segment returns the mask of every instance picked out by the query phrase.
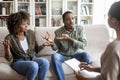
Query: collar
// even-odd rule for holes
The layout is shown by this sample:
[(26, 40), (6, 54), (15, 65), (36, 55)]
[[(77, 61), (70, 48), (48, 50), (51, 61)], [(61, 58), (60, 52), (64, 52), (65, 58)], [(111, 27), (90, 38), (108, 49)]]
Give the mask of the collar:
[[(24, 32), (25, 36), (29, 35), (28, 34), (27, 32), (28, 31)], [(14, 36), (18, 38), (17, 34), (13, 34)]]
[[(70, 33), (68, 30), (67, 31), (64, 25), (63, 27), (64, 31), (68, 33)], [(76, 26), (74, 24), (73, 28), (74, 30), (72, 32), (76, 31)]]

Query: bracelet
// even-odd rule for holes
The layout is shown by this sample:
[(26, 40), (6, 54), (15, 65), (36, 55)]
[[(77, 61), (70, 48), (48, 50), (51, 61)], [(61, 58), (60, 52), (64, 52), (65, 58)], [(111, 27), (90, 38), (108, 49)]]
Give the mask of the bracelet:
[(12, 55), (7, 55), (9, 56), (5, 55), (5, 58), (10, 61), (13, 57)]

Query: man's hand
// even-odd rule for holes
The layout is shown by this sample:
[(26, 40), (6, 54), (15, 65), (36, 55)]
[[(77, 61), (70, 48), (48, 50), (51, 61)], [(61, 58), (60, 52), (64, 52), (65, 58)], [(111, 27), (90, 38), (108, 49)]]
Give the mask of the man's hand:
[(57, 36), (56, 39), (62, 39), (60, 40), (65, 39), (69, 39), (70, 38), (68, 34), (62, 34), (62, 36)]
[(64, 40), (68, 40), (72, 42), (75, 40), (73, 39), (67, 34), (62, 34), (62, 36), (56, 36), (55, 39)]

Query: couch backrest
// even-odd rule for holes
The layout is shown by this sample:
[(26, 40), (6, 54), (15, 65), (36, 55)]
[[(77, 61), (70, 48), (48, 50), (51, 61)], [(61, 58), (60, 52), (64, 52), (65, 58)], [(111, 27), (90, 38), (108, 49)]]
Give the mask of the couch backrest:
[[(0, 40), (4, 40), (4, 38), (8, 33), (7, 27), (0, 27)], [(1, 43), (0, 46), (0, 56), (4, 56), (4, 47)]]
[(85, 50), (91, 53), (91, 55), (93, 63), (92, 65), (99, 66), (100, 66), (100, 60), (101, 54), (105, 51), (106, 47), (110, 41), (110, 38), (107, 26), (103, 25), (86, 25), (85, 28), (87, 39), (87, 43), (88, 41), (87, 46)]
[(86, 50), (92, 52), (90, 53), (94, 53), (103, 52), (105, 49), (110, 40), (109, 32), (107, 26), (100, 24), (102, 25), (87, 25), (86, 24), (85, 29), (87, 40), (87, 45)]
[[(87, 38), (87, 43), (88, 41), (87, 45), (88, 44), (85, 50), (91, 52), (93, 54), (102, 53), (105, 49), (107, 45), (109, 42), (109, 35), (107, 27), (105, 25), (99, 24), (101, 25), (87, 25), (83, 26), (85, 27), (85, 30)], [(48, 31), (51, 35), (54, 40), (54, 31), (60, 27), (51, 27), (53, 28), (47, 27), (35, 27), (34, 29), (35, 31), (37, 40), (40, 45), (44, 43), (45, 41), (46, 40), (42, 39), (41, 35), (44, 36), (48, 34), (46, 32)], [(52, 47), (45, 47), (38, 55), (38, 56), (51, 54), (55, 52), (50, 48)], [(7, 27), (0, 27), (0, 40), (3, 39), (4, 39), (4, 38), (8, 33)], [(4, 52), (3, 44), (2, 46), (0, 43), (0, 56), (3, 56)]]
[[(107, 45), (109, 42), (109, 35), (108, 28), (104, 25), (101, 24), (97, 25), (87, 25), (83, 26), (85, 27), (85, 30), (88, 44), (87, 42), (87, 46), (85, 50), (88, 51), (93, 54), (96, 53), (97, 54), (98, 53), (102, 53), (105, 49)], [(51, 34), (53, 39), (54, 39), (54, 30), (55, 30), (60, 27), (51, 27), (53, 28), (47, 27), (49, 28), (43, 27), (35, 27), (36, 37), (37, 35), (37, 40), (39, 44), (44, 44), (42, 43), (46, 41), (43, 39), (42, 39), (41, 35), (47, 35), (46, 32), (47, 31)], [(38, 54), (41, 55), (45, 55), (54, 53), (51, 48), (52, 47), (46, 47)]]

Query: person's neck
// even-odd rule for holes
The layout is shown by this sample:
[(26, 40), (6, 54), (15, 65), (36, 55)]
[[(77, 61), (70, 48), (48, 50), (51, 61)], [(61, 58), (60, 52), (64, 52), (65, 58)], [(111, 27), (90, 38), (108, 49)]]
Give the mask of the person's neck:
[(69, 28), (65, 26), (65, 28), (67, 31), (71, 32), (75, 29), (72, 27), (73, 28)]
[(24, 32), (20, 32), (18, 35), (19, 40), (24, 40), (25, 36)]

